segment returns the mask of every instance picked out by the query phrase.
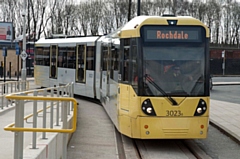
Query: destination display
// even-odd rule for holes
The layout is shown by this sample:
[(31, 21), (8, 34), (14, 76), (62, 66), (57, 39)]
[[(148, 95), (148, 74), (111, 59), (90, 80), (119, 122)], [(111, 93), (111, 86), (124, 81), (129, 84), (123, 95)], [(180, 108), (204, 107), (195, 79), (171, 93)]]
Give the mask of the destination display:
[(157, 26), (145, 26), (143, 30), (144, 32), (144, 41), (147, 42), (201, 42), (202, 40), (202, 29), (199, 27), (175, 27)]

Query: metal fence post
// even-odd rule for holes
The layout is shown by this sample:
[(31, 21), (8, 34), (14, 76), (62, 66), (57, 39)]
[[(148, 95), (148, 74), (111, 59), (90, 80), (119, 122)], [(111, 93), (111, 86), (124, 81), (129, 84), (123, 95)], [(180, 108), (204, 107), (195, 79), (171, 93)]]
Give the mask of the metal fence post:
[[(70, 89), (71, 95), (70, 97), (74, 97), (74, 83), (72, 81)], [(71, 111), (73, 111), (73, 102), (71, 102)]]
[[(23, 139), (24, 137), (23, 132), (15, 132), (14, 135), (14, 159), (22, 159), (23, 157)], [(15, 117), (15, 127), (23, 127), (24, 125), (24, 101), (22, 100), (16, 100)], [(19, 94), (22, 95), (24, 94)]]
[[(42, 127), (45, 128), (46, 128), (46, 106), (47, 102), (45, 99), (43, 102), (43, 121), (42, 125), (43, 123)], [(42, 132), (42, 139), (46, 139), (46, 132)], [(43, 93), (43, 96), (46, 97), (47, 95), (47, 90), (45, 89)]]
[[(53, 116), (54, 112), (53, 107), (53, 102), (51, 99), (51, 103), (50, 107), (51, 105), (50, 110), (50, 128), (53, 128)], [(55, 96), (54, 95), (54, 90), (55, 89), (51, 88), (51, 97)]]
[[(34, 100), (33, 103), (33, 128), (37, 128), (37, 100)], [(35, 132), (33, 132), (32, 141), (32, 149), (36, 149), (36, 145), (37, 133)], [(36, 96), (37, 96), (38, 92), (36, 91), (34, 91), (33, 95)]]
[[(57, 105), (56, 116), (56, 126), (59, 126), (59, 101), (57, 101)], [(60, 93), (60, 89), (58, 86), (57, 91), (57, 96), (58, 98)]]
[(3, 109), (3, 104), (4, 98), (3, 93), (4, 95), (3, 90), (4, 92), (3, 88), (3, 84), (1, 84), (1, 93), (2, 97), (1, 104), (1, 109)]
[[(67, 102), (65, 101), (64, 100), (63, 104), (62, 108), (63, 107), (62, 111), (63, 109), (63, 129), (67, 129), (68, 128), (68, 124), (67, 119), (68, 121), (67, 110)], [(62, 159), (67, 159), (67, 135), (68, 135), (67, 133), (63, 133), (63, 140), (62, 155)]]
[(8, 94), (9, 88), (8, 89), (9, 86), (7, 82), (6, 84), (6, 88), (5, 86), (6, 90), (7, 95)]

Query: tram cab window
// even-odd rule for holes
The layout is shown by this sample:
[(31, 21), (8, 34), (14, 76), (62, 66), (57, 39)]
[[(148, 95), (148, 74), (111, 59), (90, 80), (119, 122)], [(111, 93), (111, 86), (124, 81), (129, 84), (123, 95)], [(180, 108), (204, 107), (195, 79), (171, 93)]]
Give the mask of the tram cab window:
[(123, 42), (124, 45), (123, 48), (124, 46), (123, 51), (123, 71), (122, 78), (124, 82), (128, 82), (129, 80), (129, 66), (130, 58), (129, 60), (130, 56), (130, 39), (124, 39)]
[[(132, 40), (131, 45), (131, 58), (132, 56), (131, 61), (131, 67), (133, 67), (129, 70), (132, 71), (131, 74), (131, 82), (133, 86), (137, 86), (138, 82), (138, 75), (137, 71), (138, 73), (137, 66), (137, 50), (136, 39), (132, 39), (131, 42)], [(133, 87), (136, 88), (138, 87)]]

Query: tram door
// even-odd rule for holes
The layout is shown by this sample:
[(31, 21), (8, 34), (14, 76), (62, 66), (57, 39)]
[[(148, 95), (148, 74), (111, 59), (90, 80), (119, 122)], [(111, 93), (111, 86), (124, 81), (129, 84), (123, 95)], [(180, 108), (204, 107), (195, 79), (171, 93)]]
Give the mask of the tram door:
[(49, 69), (50, 75), (49, 74), (50, 78), (57, 78), (57, 62), (58, 46), (56, 45), (51, 45), (50, 50), (50, 69), (49, 67), (50, 71)]
[(83, 83), (85, 83), (86, 79), (86, 45), (78, 45), (77, 47), (77, 51), (76, 51), (77, 53), (76, 60), (77, 58), (76, 63), (76, 82)]
[(106, 45), (102, 47), (101, 66), (101, 82), (100, 86), (101, 92), (101, 101), (105, 103), (108, 95), (109, 95), (109, 90), (108, 86), (109, 82), (109, 68), (108, 70), (109, 64), (108, 65), (109, 59), (108, 61), (109, 57), (109, 49)]

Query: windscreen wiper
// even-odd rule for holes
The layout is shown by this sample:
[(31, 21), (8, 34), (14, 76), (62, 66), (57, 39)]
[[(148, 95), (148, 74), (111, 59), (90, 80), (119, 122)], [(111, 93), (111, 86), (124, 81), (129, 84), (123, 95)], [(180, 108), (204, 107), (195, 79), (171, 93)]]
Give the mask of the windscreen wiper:
[(202, 82), (204, 81), (201, 81), (203, 77), (202, 76), (201, 74), (200, 76), (196, 81), (196, 82), (191, 91), (191, 95), (196, 88), (199, 82), (203, 83)]
[(173, 105), (178, 105), (178, 103), (170, 96), (161, 88), (156, 84), (148, 74), (145, 74), (145, 79), (159, 91), (165, 96), (170, 100), (168, 101), (171, 101)]

